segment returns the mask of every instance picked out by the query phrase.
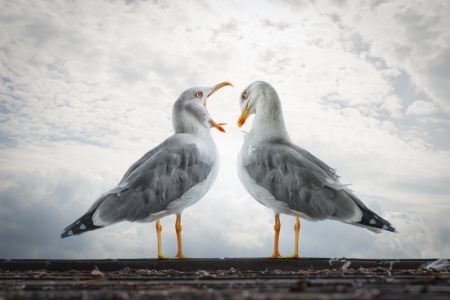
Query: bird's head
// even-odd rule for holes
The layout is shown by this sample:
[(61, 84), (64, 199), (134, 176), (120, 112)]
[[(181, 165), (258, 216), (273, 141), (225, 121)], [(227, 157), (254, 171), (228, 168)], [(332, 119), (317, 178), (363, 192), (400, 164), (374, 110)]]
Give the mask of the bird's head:
[(279, 101), (278, 96), (274, 88), (269, 84), (263, 81), (256, 81), (245, 88), (242, 92), (240, 96), (239, 102), (241, 110), (241, 114), (237, 122), (238, 127), (241, 127), (245, 122), (249, 116), (256, 113), (258, 105), (262, 102)]
[(225, 86), (232, 86), (232, 84), (228, 82), (223, 82), (212, 87), (195, 87), (185, 90), (178, 98), (173, 107), (173, 125), (176, 132), (195, 132), (198, 126), (205, 127), (209, 129), (214, 127), (223, 132), (226, 130), (220, 125), (225, 125), (225, 123), (216, 123), (210, 116), (206, 107), (206, 101), (208, 97), (221, 88)]

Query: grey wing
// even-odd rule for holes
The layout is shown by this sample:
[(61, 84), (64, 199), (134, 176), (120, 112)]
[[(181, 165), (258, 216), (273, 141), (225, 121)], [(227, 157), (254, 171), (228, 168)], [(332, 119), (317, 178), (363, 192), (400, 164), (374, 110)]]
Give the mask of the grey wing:
[(274, 198), (287, 204), (290, 210), (307, 215), (312, 220), (322, 220), (331, 218), (346, 222), (358, 222), (361, 218), (361, 211), (349, 195), (344, 191), (345, 187), (338, 180), (332, 169), (306, 151), (298, 151), (298, 147), (289, 144), (271, 143), (265, 143), (253, 148), (253, 160), (245, 167), (250, 177), (259, 185), (263, 187), (272, 194)]
[(95, 209), (93, 216), (94, 224), (108, 225), (125, 220), (133, 222), (142, 220), (153, 214), (166, 210), (170, 203), (178, 199), (192, 187), (206, 179), (212, 168), (214, 157), (211, 153), (198, 148), (196, 144), (174, 145), (161, 144), (156, 151), (149, 152), (129, 169), (117, 187), (113, 189), (97, 201), (90, 210)]
[(123, 182), (125, 179), (129, 177), (131, 173), (132, 173), (138, 168), (146, 162), (156, 153), (160, 151), (161, 151), (161, 147), (165, 144), (163, 143), (149, 151), (142, 157), (137, 161), (131, 165), (122, 178), (119, 184)]
[(330, 176), (334, 180), (338, 182), (340, 177), (336, 175), (335, 170), (319, 159), (306, 150), (293, 144), (288, 145), (293, 148), (297, 152), (306, 158), (314, 164), (319, 167)]

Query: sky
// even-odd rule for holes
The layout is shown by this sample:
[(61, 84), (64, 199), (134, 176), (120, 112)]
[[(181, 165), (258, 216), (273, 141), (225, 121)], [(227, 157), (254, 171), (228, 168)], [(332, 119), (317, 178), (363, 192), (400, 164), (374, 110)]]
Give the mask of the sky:
[[(155, 223), (120, 223), (100, 230), (61, 240), (59, 235), (65, 227), (84, 214), (97, 197), (115, 186), (132, 163), (172, 134), (172, 105), (183, 91), (194, 86), (212, 86), (228, 80), (235, 86), (222, 89), (208, 99), (208, 111), (216, 122), (227, 122), (226, 133), (210, 130), (221, 157), (221, 171), (210, 191), (198, 202), (182, 213), (184, 254), (190, 257), (264, 257), (272, 254), (274, 214), (256, 201), (243, 189), (237, 175), (236, 160), (245, 132), (251, 130), (252, 116), (241, 129), (235, 125), (240, 113), (238, 102), (241, 91), (255, 80), (264, 80), (276, 88), (282, 103), (287, 129), (294, 143), (312, 153), (332, 167), (368, 207), (392, 223), (400, 233), (376, 233), (335, 221), (310, 222), (303, 219), (300, 236), (300, 257), (393, 258), (450, 258), (450, 34), (450, 1), (379, 0), (365, 1), (328, 0), (188, 1), (46, 1), (0, 0), (0, 258), (70, 259), (153, 258), (157, 256)], [(281, 215), (280, 255), (292, 255), (294, 248), (294, 217)], [(176, 254), (175, 215), (163, 219), (163, 253), (172, 257)]]

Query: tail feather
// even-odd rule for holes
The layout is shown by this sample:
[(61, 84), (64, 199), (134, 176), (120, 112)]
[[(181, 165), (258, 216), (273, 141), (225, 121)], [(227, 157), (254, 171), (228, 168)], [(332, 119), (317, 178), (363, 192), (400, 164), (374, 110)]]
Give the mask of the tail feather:
[(396, 233), (399, 232), (390, 223), (372, 211), (355, 195), (354, 195), (352, 191), (347, 188), (343, 191), (352, 199), (362, 212), (363, 214), (361, 221), (354, 223), (350, 223), (353, 225), (365, 228), (374, 232), (380, 233), (384, 230)]
[(92, 216), (95, 211), (96, 210), (87, 213), (65, 228), (62, 233), (61, 236), (62, 239), (71, 236), (75, 235), (79, 235), (88, 231), (96, 230), (105, 227), (103, 226), (97, 226), (93, 224)]

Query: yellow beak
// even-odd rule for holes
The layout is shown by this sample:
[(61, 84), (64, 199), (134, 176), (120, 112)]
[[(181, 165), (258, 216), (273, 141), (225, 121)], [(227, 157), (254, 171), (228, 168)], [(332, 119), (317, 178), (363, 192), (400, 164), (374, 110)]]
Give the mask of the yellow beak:
[(250, 111), (246, 105), (242, 112), (237, 122), (238, 127), (241, 127), (245, 122), (249, 115), (249, 111)]
[(208, 94), (207, 98), (213, 94), (215, 92), (221, 88), (225, 86), (234, 86), (229, 82), (223, 82), (215, 86), (213, 90)]

